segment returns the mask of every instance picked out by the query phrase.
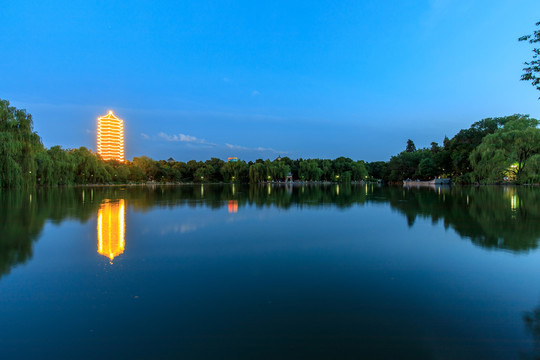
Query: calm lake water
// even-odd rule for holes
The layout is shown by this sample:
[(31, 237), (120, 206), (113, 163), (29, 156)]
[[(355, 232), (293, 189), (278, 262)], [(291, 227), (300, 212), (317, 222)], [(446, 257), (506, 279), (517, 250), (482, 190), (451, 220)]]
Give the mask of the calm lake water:
[(66, 188), (49, 190), (0, 192), (0, 359), (118, 358), (253, 359), (412, 358), (467, 358), (506, 359), (539, 357), (540, 349), (540, 188), (517, 187), (443, 188), (414, 188), (367, 186), (221, 186), (185, 186)]

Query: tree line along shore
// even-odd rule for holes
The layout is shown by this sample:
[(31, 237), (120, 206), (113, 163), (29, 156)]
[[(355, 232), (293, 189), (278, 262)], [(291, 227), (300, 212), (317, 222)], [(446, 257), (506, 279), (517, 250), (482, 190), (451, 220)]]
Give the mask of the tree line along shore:
[(33, 129), (33, 117), (24, 110), (10, 106), (9, 101), (0, 99), (0, 187), (73, 185), (82, 184), (116, 184), (153, 182), (174, 183), (190, 183), (195, 182), (214, 183), (225, 182), (254, 183), (272, 181), (284, 181), (289, 175), (296, 181), (358, 182), (365, 181), (400, 182), (407, 179), (429, 180), (436, 178), (451, 178), (453, 182), (462, 184), (481, 183), (488, 184), (510, 182), (521, 184), (531, 184), (540, 183), (540, 136), (539, 121), (526, 115), (517, 115), (483, 119), (460, 131), (450, 139), (445, 137), (442, 145), (432, 141), (430, 148), (417, 149), (413, 141), (408, 140), (404, 151), (385, 161), (368, 162), (342, 157), (334, 159), (291, 159), (287, 157), (268, 160), (226, 162), (215, 157), (204, 162), (192, 160), (187, 162), (168, 160), (154, 160), (144, 155), (125, 162), (105, 161), (88, 148), (66, 149), (56, 145), (48, 149), (43, 146), (41, 139)]

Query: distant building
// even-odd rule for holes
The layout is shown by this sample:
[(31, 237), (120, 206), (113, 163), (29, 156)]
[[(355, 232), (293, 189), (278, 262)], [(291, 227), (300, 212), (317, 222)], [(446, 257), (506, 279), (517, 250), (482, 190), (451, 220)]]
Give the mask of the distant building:
[(122, 162), (124, 161), (124, 140), (123, 121), (115, 116), (112, 111), (109, 111), (107, 115), (98, 118), (97, 145), (98, 155), (100, 155), (103, 160), (114, 160)]
[(293, 182), (293, 177), (291, 172), (289, 172), (286, 177), (285, 182)]
[(238, 158), (236, 157), (228, 157), (227, 163), (228, 162), (237, 162), (238, 160)]
[(171, 157), (167, 160), (168, 164), (169, 162), (170, 164), (175, 162), (175, 160)]

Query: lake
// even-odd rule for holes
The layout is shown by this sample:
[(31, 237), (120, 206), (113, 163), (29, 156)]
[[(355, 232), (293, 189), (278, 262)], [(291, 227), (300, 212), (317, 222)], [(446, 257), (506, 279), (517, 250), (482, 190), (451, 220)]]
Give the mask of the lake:
[(418, 359), (475, 358), (495, 359), (536, 358), (540, 353), (540, 187), (391, 187), (372, 185), (272, 185), (215, 185), (83, 187), (0, 191), (0, 359), (182, 358), (187, 359), (314, 359), (403, 358)]

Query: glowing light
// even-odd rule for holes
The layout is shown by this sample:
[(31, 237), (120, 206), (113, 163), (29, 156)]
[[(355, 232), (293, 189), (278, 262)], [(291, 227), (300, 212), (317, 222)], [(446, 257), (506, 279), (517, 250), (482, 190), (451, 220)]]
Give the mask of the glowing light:
[(229, 200), (228, 207), (228, 212), (231, 213), (237, 213), (238, 211), (238, 200)]
[(105, 160), (114, 160), (124, 162), (124, 150), (123, 121), (115, 116), (112, 111), (109, 111), (107, 115), (98, 118), (97, 147), (99, 155)]
[(512, 210), (516, 210), (518, 206), (518, 199), (517, 195), (513, 195), (512, 197), (511, 195), (511, 208)]
[(105, 200), (100, 206), (98, 213), (97, 226), (98, 248), (97, 252), (109, 258), (111, 262), (117, 256), (123, 253), (125, 248), (125, 212), (124, 199), (114, 201), (110, 200)]

